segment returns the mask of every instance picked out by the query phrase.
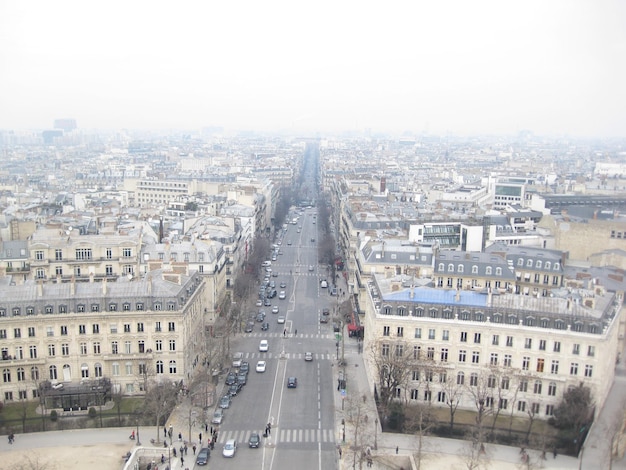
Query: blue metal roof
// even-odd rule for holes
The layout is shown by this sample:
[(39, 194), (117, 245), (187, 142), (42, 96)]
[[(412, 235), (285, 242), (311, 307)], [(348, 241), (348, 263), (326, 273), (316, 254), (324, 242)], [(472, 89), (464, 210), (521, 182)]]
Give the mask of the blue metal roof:
[[(461, 305), (479, 307), (487, 307), (487, 295), (478, 292), (462, 290), (458, 291), (450, 289), (436, 289), (421, 287), (413, 289), (414, 294), (411, 299), (411, 289), (407, 289), (400, 291), (383, 295), (383, 300), (396, 301), (403, 301), (409, 303), (424, 303), (450, 305)], [(455, 300), (458, 292), (460, 299)]]

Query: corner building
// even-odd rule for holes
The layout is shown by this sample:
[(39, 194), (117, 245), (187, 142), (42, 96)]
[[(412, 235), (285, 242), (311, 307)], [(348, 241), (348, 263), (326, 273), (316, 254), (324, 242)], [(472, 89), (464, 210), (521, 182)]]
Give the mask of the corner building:
[(429, 401), (436, 406), (446, 407), (446, 399), (453, 390), (460, 395), (459, 407), (475, 411), (474, 389), (485, 383), (487, 408), (500, 408), (501, 413), (546, 419), (551, 416), (567, 389), (582, 384), (589, 387), (598, 410), (602, 407), (613, 382), (618, 346), (622, 298), (597, 285), (592, 289), (563, 289), (560, 297), (532, 297), (505, 293), (496, 295), (489, 291), (446, 290), (411, 286), (412, 278), (408, 276), (387, 276), (375, 274), (368, 282), (365, 306), (364, 358), (370, 383), (375, 387), (386, 356), (402, 357), (410, 371), (393, 392), (394, 399), (410, 403)]
[(204, 343), (204, 313), (207, 306), (206, 284), (201, 275), (181, 268), (175, 271), (151, 271), (141, 279), (93, 282), (48, 283), (29, 281), (22, 285), (12, 286), (7, 283), (0, 285), (0, 367), (2, 374), (0, 393), (5, 402), (38, 398), (39, 385), (48, 380), (52, 385), (63, 384), (69, 387), (109, 379), (113, 391), (128, 395), (143, 394), (144, 379), (187, 381), (195, 367), (199, 365)]

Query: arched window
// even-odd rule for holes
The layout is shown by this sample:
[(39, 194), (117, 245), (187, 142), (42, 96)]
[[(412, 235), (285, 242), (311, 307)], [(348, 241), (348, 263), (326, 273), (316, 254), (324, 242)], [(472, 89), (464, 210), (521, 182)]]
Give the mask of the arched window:
[(524, 259), (522, 258), (518, 258), (517, 265), (519, 266), (523, 266), (524, 262)]
[(385, 315), (390, 315), (392, 314), (392, 310), (391, 306), (387, 305), (383, 307), (383, 312), (381, 312)]
[(439, 263), (438, 266), (438, 271), (443, 271), (445, 270), (444, 263)]
[(495, 313), (492, 318), (492, 321), (495, 323), (502, 323), (503, 319), (503, 315), (500, 313)]
[(469, 320), (470, 318), (470, 312), (468, 311), (462, 311), (461, 314), (461, 319), (464, 320)]
[(472, 268), (472, 274), (477, 274), (478, 272), (478, 267), (477, 265), (473, 265)]
[(492, 275), (492, 268), (491, 266), (487, 266), (485, 272), (486, 275)]
[(169, 370), (170, 374), (176, 374), (177, 372), (176, 362), (175, 360), (171, 360), (169, 363)]
[(405, 306), (399, 306), (397, 309), (397, 315), (401, 316), (405, 316), (407, 315), (407, 311)]
[(11, 376), (10, 369), (6, 368), (4, 369), (3, 370), (3, 382), (6, 383), (10, 383), (11, 381)]
[(551, 269), (551, 262), (547, 261), (546, 261), (545, 265), (545, 269), (547, 270)]
[(464, 271), (464, 266), (461, 264), (459, 264), (457, 270), (458, 273), (463, 273)]
[(97, 377), (103, 377), (102, 366), (100, 363), (96, 363), (94, 367), (94, 376)]
[(495, 275), (502, 275), (502, 268), (500, 267), (496, 267), (495, 273), (497, 274)]
[(549, 328), (550, 326), (550, 320), (546, 318), (542, 318), (540, 321), (540, 327), (545, 328)]
[(528, 267), (532, 267), (533, 263), (532, 259), (528, 259), (526, 265)]
[(25, 371), (23, 367), (19, 367), (16, 372), (18, 382), (19, 381), (25, 381)]
[(449, 265), (448, 263), (448, 272), (454, 272), (454, 266), (451, 262)]
[(424, 315), (424, 311), (422, 307), (417, 307), (414, 312), (414, 316), (421, 317)]
[(457, 385), (464, 385), (464, 381), (465, 377), (464, 373), (462, 371), (457, 374)]
[(164, 367), (163, 362), (164, 361), (158, 360), (156, 363), (156, 373), (159, 374), (163, 374)]
[(31, 380), (35, 381), (39, 380), (39, 372), (38, 367), (34, 366), (32, 367), (31, 368)]
[(554, 268), (552, 268), (556, 271), (560, 269), (560, 263), (556, 262), (555, 261)]
[(49, 365), (49, 379), (52, 380), (57, 380), (57, 368), (55, 365), (51, 365), (50, 367)]

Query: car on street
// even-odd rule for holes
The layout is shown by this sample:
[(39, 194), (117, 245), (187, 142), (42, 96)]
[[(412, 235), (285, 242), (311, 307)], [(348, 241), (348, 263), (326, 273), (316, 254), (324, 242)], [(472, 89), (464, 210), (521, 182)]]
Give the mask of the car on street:
[(245, 332), (248, 333), (252, 332), (254, 328), (254, 322), (248, 321), (245, 328)]
[(287, 243), (289, 245), (293, 244), (292, 243), (290, 239)]
[(277, 317), (277, 323), (280, 324), (284, 324), (285, 322), (285, 317), (281, 315), (282, 316)]
[(279, 299), (283, 300), (286, 299), (286, 295), (285, 291), (281, 291), (279, 295)]
[(311, 242), (315, 242), (315, 238), (312, 237), (311, 240)]
[(269, 324), (268, 322), (264, 322), (261, 327), (262, 332), (263, 331), (267, 331), (269, 328)]
[(326, 288), (328, 287), (328, 283), (326, 279), (320, 281), (320, 287), (322, 288)]
[(280, 283), (280, 287), (281, 289), (285, 289), (286, 287), (286, 281), (285, 283), (284, 281)]
[(276, 287), (276, 283), (273, 279), (272, 281), (270, 281), (269, 287), (274, 289)]
[(259, 448), (260, 442), (260, 437), (258, 433), (254, 432), (250, 434), (250, 436), (248, 444), (250, 448)]
[(259, 307), (263, 305), (263, 300), (259, 299), (256, 302), (256, 306)]
[(237, 368), (241, 366), (241, 363), (243, 359), (243, 353), (241, 352), (236, 352), (233, 354), (232, 367)]
[(257, 322), (263, 322), (265, 319), (265, 314), (262, 312), (261, 312), (257, 314), (256, 319)]
[(324, 316), (321, 316), (320, 319), (320, 323), (324, 324), (329, 322), (328, 317)]
[(239, 371), (241, 373), (245, 372), (246, 374), (249, 370), (249, 364), (247, 361), (243, 361), (240, 366)]
[(297, 386), (297, 378), (295, 377), (288, 377), (287, 382), (287, 388), (296, 388)]
[(220, 399), (219, 406), (220, 408), (225, 409), (229, 408), (231, 403), (231, 398), (229, 395), (225, 395)]
[(269, 348), (269, 345), (268, 340), (264, 339), (265, 340), (261, 340), (259, 344), (259, 351), (262, 352), (267, 352)]
[(224, 416), (223, 408), (219, 408), (214, 411), (213, 416), (211, 422), (213, 424), (221, 424)]
[(229, 386), (236, 382), (236, 376), (235, 372), (229, 372), (226, 377), (225, 383), (228, 387)]
[(242, 387), (242, 384), (238, 382), (237, 382), (234, 384), (230, 385), (228, 390), (228, 394), (232, 397), (236, 396), (238, 394)]
[(240, 372), (237, 377), (237, 383), (243, 386), (244, 385), (247, 383), (247, 373), (245, 372)]
[(305, 361), (312, 361), (313, 359), (313, 354), (310, 352), (305, 352), (305, 353), (304, 357)]
[(308, 270), (310, 271), (314, 271), (314, 269), (313, 265), (309, 265)]
[(202, 466), (207, 465), (209, 456), (210, 456), (210, 452), (209, 448), (204, 448), (200, 449), (196, 459), (196, 464), (200, 466)]
[(266, 361), (258, 361), (256, 365), (256, 372), (261, 373), (265, 372), (266, 368)]
[(269, 299), (265, 299), (264, 304), (264, 306), (268, 307), (271, 306), (271, 301)]
[(322, 313), (325, 317), (326, 316), (330, 315), (330, 311), (329, 308), (324, 308), (322, 309)]
[(279, 307), (277, 306), (273, 306), (272, 309), (272, 313), (275, 314), (279, 313)]
[(224, 445), (222, 454), (224, 457), (231, 458), (235, 456), (237, 445), (236, 441), (233, 439), (228, 439)]

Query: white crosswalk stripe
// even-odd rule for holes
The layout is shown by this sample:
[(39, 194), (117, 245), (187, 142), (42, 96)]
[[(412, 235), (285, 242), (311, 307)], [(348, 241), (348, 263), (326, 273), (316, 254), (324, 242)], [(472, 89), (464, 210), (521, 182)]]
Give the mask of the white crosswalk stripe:
[[(315, 443), (319, 442), (326, 443), (334, 443), (333, 429), (281, 429), (273, 428), (270, 437), (275, 444), (286, 443)], [(253, 431), (247, 430), (229, 430), (227, 431), (220, 431), (218, 438), (218, 443), (223, 444), (229, 439), (235, 439), (240, 446), (247, 443)], [(263, 431), (257, 431), (261, 435)]]

